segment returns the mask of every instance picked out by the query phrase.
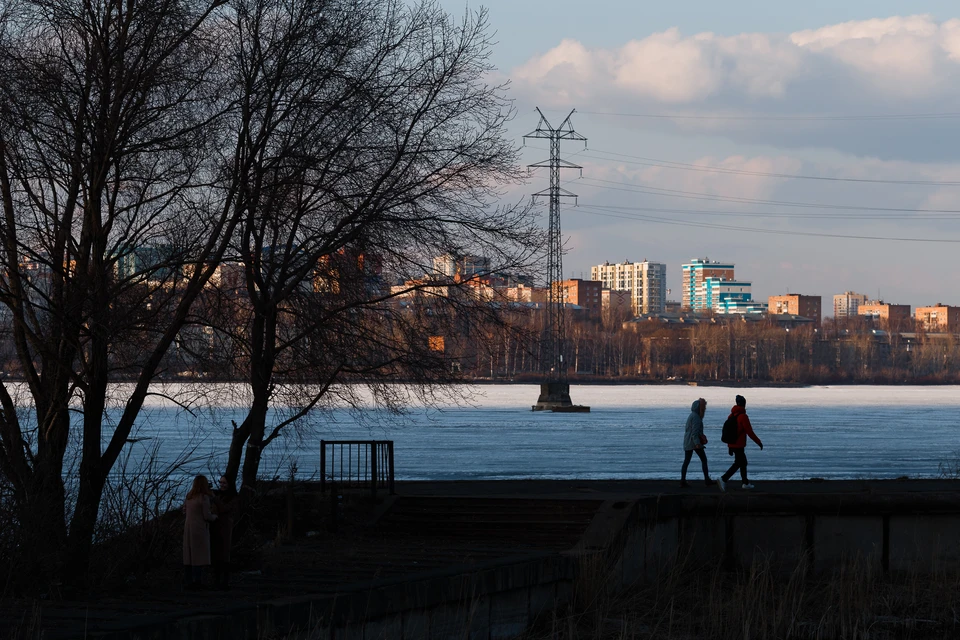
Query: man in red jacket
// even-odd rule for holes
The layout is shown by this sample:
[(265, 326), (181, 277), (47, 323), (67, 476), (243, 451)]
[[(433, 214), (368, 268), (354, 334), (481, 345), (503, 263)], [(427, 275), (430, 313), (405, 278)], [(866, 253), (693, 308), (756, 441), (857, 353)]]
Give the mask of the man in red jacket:
[(746, 400), (742, 395), (736, 395), (736, 404), (731, 411), (731, 415), (736, 416), (738, 437), (734, 443), (728, 444), (728, 452), (735, 457), (734, 463), (724, 475), (717, 481), (721, 490), (725, 490), (726, 484), (739, 468), (741, 477), (743, 489), (755, 489), (754, 485), (749, 482), (747, 472), (747, 459), (745, 455), (746, 437), (749, 436), (763, 451), (763, 445), (761, 441), (755, 434), (745, 410)]

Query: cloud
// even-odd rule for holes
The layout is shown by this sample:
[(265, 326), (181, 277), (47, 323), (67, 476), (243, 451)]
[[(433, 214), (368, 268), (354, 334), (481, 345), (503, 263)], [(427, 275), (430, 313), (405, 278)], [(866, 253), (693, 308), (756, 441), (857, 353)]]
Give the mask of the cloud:
[[(574, 40), (564, 40), (558, 46), (514, 69), (511, 74), (517, 91), (526, 99), (548, 108), (576, 107), (582, 111), (689, 114), (719, 116), (743, 115), (762, 116), (804, 115), (923, 114), (960, 111), (960, 19), (939, 22), (928, 16), (906, 16), (843, 23), (789, 34), (751, 33), (724, 37), (710, 32), (684, 36), (677, 28), (632, 40), (616, 48), (589, 48)], [(920, 160), (940, 160), (960, 157), (958, 146), (944, 143), (945, 133), (960, 134), (960, 119), (868, 121), (772, 120), (760, 117), (756, 120), (698, 119), (617, 121), (628, 126), (668, 128), (684, 133), (717, 133), (739, 141), (793, 146), (823, 146), (863, 155)]]
[(703, 99), (717, 90), (721, 81), (719, 65), (721, 61), (695, 39), (683, 39), (676, 28), (663, 33), (653, 35), (640, 41), (629, 42), (618, 52), (611, 70), (615, 85), (628, 91), (648, 95), (662, 102), (677, 103)]

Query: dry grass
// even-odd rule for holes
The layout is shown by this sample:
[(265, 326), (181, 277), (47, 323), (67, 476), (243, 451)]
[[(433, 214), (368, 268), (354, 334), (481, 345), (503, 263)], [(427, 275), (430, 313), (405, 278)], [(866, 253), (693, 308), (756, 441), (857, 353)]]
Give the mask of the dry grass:
[(537, 624), (523, 637), (527, 640), (619, 640), (674, 639), (678, 640), (829, 639), (869, 640), (946, 638), (960, 638), (960, 574), (938, 570), (935, 574), (886, 576), (874, 564), (856, 559), (829, 574), (813, 574), (805, 558), (791, 571), (780, 571), (768, 558), (761, 558), (746, 571), (726, 571), (719, 566), (696, 566), (681, 560), (652, 583), (615, 594), (612, 575), (605, 574), (597, 564), (589, 560), (576, 583), (571, 605)]

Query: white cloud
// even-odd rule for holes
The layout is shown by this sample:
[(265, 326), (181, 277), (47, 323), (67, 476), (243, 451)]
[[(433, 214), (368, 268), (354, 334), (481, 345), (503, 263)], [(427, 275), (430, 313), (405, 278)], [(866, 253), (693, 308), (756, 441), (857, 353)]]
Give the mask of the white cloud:
[[(939, 22), (928, 16), (908, 16), (842, 23), (788, 34), (747, 33), (728, 37), (707, 33), (685, 36), (676, 28), (628, 42), (617, 48), (589, 48), (573, 40), (564, 40), (555, 48), (529, 61), (512, 72), (518, 92), (542, 106), (560, 108), (575, 106), (581, 110), (641, 112), (689, 112), (714, 115), (763, 114), (841, 115), (848, 114), (928, 113), (960, 110), (960, 19)], [(823, 145), (856, 152), (858, 143), (865, 153), (875, 153), (879, 143), (849, 131), (844, 123), (798, 123), (791, 142), (783, 124), (710, 120), (697, 122), (667, 121), (675, 129), (702, 132), (707, 129), (756, 142)], [(918, 158), (920, 143), (909, 139), (931, 139), (941, 158), (946, 149), (936, 142), (938, 132), (927, 128), (944, 122), (898, 122), (880, 135), (901, 140), (904, 154)], [(818, 139), (809, 130), (830, 132)], [(773, 130), (768, 137), (763, 127)]]
[(660, 101), (674, 103), (701, 99), (716, 91), (721, 81), (720, 59), (707, 47), (703, 47), (697, 39), (682, 38), (677, 29), (671, 29), (666, 32), (653, 35), (640, 41), (630, 41), (617, 53), (613, 75), (616, 85), (630, 91), (649, 95)]
[[(556, 47), (516, 69), (511, 74), (514, 81), (528, 88), (549, 87), (550, 101), (560, 104), (569, 103), (571, 99), (585, 99), (589, 97), (600, 75), (609, 75), (611, 53), (604, 50), (589, 50), (580, 43), (574, 40), (565, 39)], [(605, 83), (600, 80), (600, 87)]]
[(727, 38), (707, 32), (685, 37), (675, 28), (629, 42), (617, 49), (589, 49), (574, 40), (564, 40), (555, 48), (533, 59), (514, 72), (514, 77), (525, 83), (549, 80), (551, 75), (562, 71), (563, 77), (552, 78), (571, 85), (581, 82), (603, 83), (612, 80), (615, 86), (627, 91), (668, 103), (696, 102), (729, 88), (745, 89), (748, 95), (784, 97), (791, 82), (818, 71), (817, 63), (826, 62), (841, 70), (873, 79), (883, 90), (898, 94), (903, 92), (902, 81), (924, 80), (932, 90), (939, 72), (956, 72), (960, 62), (960, 20), (938, 23), (928, 16), (909, 16), (844, 23), (790, 34), (743, 34)]

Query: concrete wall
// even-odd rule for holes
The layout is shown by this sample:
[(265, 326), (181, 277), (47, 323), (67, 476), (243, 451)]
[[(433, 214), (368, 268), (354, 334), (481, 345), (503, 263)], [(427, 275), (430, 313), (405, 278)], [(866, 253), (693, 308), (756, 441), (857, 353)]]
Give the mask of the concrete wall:
[(477, 565), (425, 573), (414, 578), (372, 582), (335, 595), (295, 597), (242, 606), (225, 613), (175, 618), (143, 617), (137, 627), (90, 636), (112, 640), (225, 639), (298, 638), (322, 640), (503, 639), (517, 637), (536, 619), (571, 601), (578, 581), (584, 588), (618, 590), (637, 583), (651, 582), (680, 566), (723, 563), (728, 569), (747, 568), (759, 561), (776, 570), (791, 571), (804, 561), (815, 571), (830, 571), (856, 559), (880, 571), (929, 573), (960, 570), (960, 496), (952, 494), (915, 493), (875, 495), (734, 495), (687, 497), (672, 496), (604, 503), (576, 548), (561, 554), (544, 552)]
[(748, 568), (757, 561), (767, 563), (774, 569), (790, 572), (803, 560), (815, 571), (828, 572), (855, 561), (882, 571), (925, 573), (960, 571), (960, 497), (948, 494), (903, 495), (899, 496), (811, 496), (687, 498), (670, 497), (641, 501), (620, 544), (615, 570), (622, 585), (651, 580), (685, 562), (694, 566), (720, 562), (729, 569)]

